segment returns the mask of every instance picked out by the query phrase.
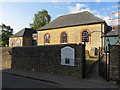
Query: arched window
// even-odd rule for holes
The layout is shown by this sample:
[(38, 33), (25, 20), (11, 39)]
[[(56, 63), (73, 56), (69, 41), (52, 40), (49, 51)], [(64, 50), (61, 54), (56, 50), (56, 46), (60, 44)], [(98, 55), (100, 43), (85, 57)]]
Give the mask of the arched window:
[(50, 34), (45, 34), (44, 38), (44, 42), (45, 44), (50, 43)]
[(14, 47), (14, 44), (15, 42), (13, 38), (10, 42), (11, 42), (11, 47)]
[(67, 34), (64, 32), (62, 32), (61, 35), (61, 43), (67, 43)]
[(20, 46), (20, 39), (17, 39), (16, 42), (16, 46)]
[(82, 34), (82, 42), (89, 42), (89, 32), (87, 31), (83, 31)]

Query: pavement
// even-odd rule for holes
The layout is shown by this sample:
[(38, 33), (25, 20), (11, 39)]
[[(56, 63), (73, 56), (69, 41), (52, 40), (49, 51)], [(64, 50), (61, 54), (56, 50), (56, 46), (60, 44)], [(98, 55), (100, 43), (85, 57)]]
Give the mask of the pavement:
[(26, 78), (37, 80), (45, 82), (52, 83), (58, 85), (60, 85), (64, 88), (119, 88), (119, 87), (118, 85), (114, 85), (108, 82), (102, 80), (98, 80), (97, 78), (97, 80), (93, 79), (78, 79), (71, 77), (65, 77), (60, 75), (56, 75), (52, 74), (39, 72), (25, 71), (14, 69), (2, 69), (2, 73), (13, 75), (14, 75)]

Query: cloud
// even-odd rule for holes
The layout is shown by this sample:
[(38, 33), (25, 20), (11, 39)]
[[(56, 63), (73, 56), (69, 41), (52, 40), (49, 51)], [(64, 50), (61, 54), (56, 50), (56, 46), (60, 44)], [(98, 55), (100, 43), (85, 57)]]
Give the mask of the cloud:
[(101, 2), (101, 0), (96, 0), (97, 3)]
[(120, 14), (119, 12), (115, 12), (117, 13), (113, 13), (108, 17), (107, 15), (104, 19), (108, 25), (116, 25), (120, 24), (120, 19), (118, 19)]
[(59, 2), (57, 3), (62, 2), (98, 2), (96, 3), (103, 2), (119, 2), (119, 0), (0, 0), (0, 2)]
[(79, 12), (82, 7), (86, 7), (86, 5), (84, 4), (77, 3), (75, 7), (73, 7), (69, 6), (68, 8), (70, 12), (70, 13), (74, 13)]
[[(88, 11), (92, 13), (98, 12), (96, 10), (91, 10), (90, 8), (85, 8), (86, 7), (88, 6), (86, 4), (80, 4), (80, 3), (77, 3), (75, 7), (70, 6), (68, 7), (70, 13), (84, 12), (84, 11)], [(84, 9), (83, 9), (84, 8)]]
[(103, 19), (107, 16), (106, 15), (102, 15), (98, 10), (96, 15), (95, 13), (95, 17), (96, 16)]
[(103, 14), (107, 14), (108, 16), (108, 13), (107, 12), (103, 12)]
[(112, 10), (109, 8), (105, 9), (108, 10)]
[(102, 20), (105, 20), (108, 25), (112, 25), (112, 21), (109, 16), (107, 16)]
[(119, 4), (115, 6), (111, 6), (114, 8), (116, 8), (120, 7), (120, 4)]
[(116, 14), (115, 12), (115, 17), (118, 17), (119, 15), (118, 11)]
[(120, 25), (120, 20), (116, 19), (113, 23), (115, 25)]
[(100, 9), (103, 10), (105, 10), (105, 8)]
[(106, 10), (112, 10), (109, 8), (103, 8), (99, 10), (105, 11)]
[(66, 14), (59, 14), (57, 17), (65, 15)]
[(105, 18), (107, 16), (98, 14), (96, 16), (100, 18)]
[(80, 12), (87, 11), (91, 12), (92, 13), (98, 12), (96, 10), (92, 10), (89, 8), (84, 8), (86, 9), (81, 9)]
[(53, 8), (60, 9), (64, 9), (64, 7), (58, 6), (57, 5)]
[(109, 13), (109, 15), (111, 18), (112, 19), (118, 18), (120, 14), (120, 12), (111, 12), (113, 13)]
[(111, 19), (110, 17), (106, 16), (104, 19), (108, 25), (116, 25), (120, 24), (120, 23), (119, 19)]

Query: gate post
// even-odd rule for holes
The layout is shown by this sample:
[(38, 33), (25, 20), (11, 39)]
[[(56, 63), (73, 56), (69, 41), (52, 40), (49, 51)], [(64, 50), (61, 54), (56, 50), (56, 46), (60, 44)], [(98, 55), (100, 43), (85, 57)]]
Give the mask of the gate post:
[(83, 47), (84, 45), (83, 50), (83, 54), (82, 67), (82, 71), (83, 75), (82, 75), (84, 79), (85, 77), (86, 71), (85, 67), (86, 57), (85, 46), (86, 48), (85, 41), (84, 43)]
[(108, 60), (107, 54), (108, 52), (108, 48), (110, 47), (106, 46), (105, 50), (106, 58), (106, 76), (105, 77), (107, 82), (108, 80), (108, 62), (107, 64)]
[(108, 51), (109, 55), (108, 64), (108, 83), (110, 80), (110, 44), (108, 44)]
[(101, 66), (100, 63), (101, 65), (100, 60), (101, 62), (100, 57), (101, 57), (100, 54), (100, 46), (99, 48), (99, 57), (98, 55), (99, 59), (99, 76), (100, 74), (101, 70)]

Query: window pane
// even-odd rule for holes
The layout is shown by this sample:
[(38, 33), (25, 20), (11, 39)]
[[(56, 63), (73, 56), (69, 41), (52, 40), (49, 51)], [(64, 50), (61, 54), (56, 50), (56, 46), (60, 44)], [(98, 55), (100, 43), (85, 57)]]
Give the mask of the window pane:
[(46, 43), (50, 43), (50, 35), (48, 34), (46, 34), (44, 38), (45, 42)]
[(67, 35), (64, 31), (61, 35), (61, 43), (67, 43)]
[(20, 46), (20, 39), (17, 39), (16, 44), (16, 46)]
[(83, 31), (82, 34), (82, 42), (89, 42), (89, 36), (87, 35), (89, 35), (88, 32), (89, 31)]
[(14, 40), (11, 40), (11, 47), (14, 47)]
[(70, 59), (69, 58), (65, 58), (65, 64), (70, 64)]

